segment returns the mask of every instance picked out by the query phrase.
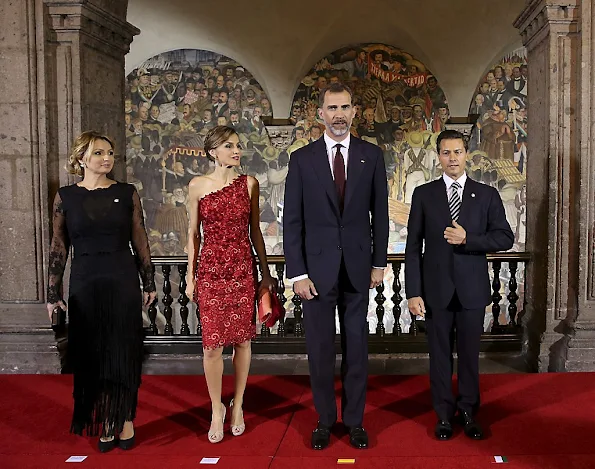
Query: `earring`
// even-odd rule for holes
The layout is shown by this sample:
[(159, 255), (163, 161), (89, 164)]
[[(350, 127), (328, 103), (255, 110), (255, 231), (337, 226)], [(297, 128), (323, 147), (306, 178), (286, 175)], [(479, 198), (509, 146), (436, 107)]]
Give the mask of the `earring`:
[(81, 168), (84, 168), (85, 166), (84, 162), (80, 162), (79, 165)]

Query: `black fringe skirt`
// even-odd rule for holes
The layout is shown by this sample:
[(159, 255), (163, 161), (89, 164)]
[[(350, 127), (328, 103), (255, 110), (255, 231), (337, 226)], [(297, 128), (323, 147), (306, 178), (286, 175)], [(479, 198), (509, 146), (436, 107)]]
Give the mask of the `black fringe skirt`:
[(140, 385), (143, 353), (142, 296), (135, 259), (130, 251), (75, 256), (72, 263), (68, 305), (69, 322), (68, 337), (68, 354), (74, 376), (74, 410), (70, 432), (82, 435), (84, 431), (90, 436), (97, 436), (105, 425), (104, 433), (120, 432), (125, 421), (135, 419), (138, 390)]

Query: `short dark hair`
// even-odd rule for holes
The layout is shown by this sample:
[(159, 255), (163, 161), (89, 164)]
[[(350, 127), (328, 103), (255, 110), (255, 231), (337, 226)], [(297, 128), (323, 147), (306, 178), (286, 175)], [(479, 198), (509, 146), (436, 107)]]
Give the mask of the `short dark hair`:
[(465, 151), (468, 151), (468, 142), (466, 137), (460, 132), (456, 130), (444, 130), (438, 135), (436, 144), (437, 148), (437, 152), (440, 153), (440, 145), (443, 140), (462, 140), (464, 144)]
[(339, 82), (340, 83), (332, 83), (320, 91), (319, 98), (319, 107), (321, 108), (323, 107), (325, 95), (328, 93), (340, 93), (345, 92), (349, 93), (351, 99), (353, 99), (353, 93), (349, 87)]

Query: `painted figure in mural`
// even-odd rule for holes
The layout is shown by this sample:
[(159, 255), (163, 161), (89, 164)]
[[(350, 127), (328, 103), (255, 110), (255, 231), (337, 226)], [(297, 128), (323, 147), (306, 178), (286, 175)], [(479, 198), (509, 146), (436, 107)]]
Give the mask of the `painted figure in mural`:
[[(212, 444), (223, 440), (226, 408), (221, 401), (223, 365), (222, 351), (224, 346), (233, 345), (234, 349), (235, 388), (234, 397), (229, 404), (231, 431), (234, 436), (240, 436), (245, 429), (242, 407), (251, 358), (251, 339), (256, 335), (255, 308), (257, 281), (252, 251), (252, 246), (257, 253), (263, 276), (259, 288), (273, 289), (274, 285), (268, 269), (264, 242), (260, 227), (259, 214), (259, 184), (255, 178), (237, 173), (240, 162), (241, 148), (238, 134), (231, 127), (217, 126), (207, 133), (204, 144), (204, 150), (215, 163), (215, 169), (210, 175), (193, 178), (189, 186), (189, 204), (190, 220), (188, 232), (188, 262), (186, 294), (199, 304), (204, 353), (203, 363), (212, 409), (212, 417), (208, 438)], [(204, 241), (199, 255), (201, 228), (204, 234)]]
[[(464, 428), (464, 432), (470, 439), (483, 439), (483, 430), (473, 417), (479, 407), (479, 349), (486, 307), (492, 301), (486, 253), (510, 249), (513, 245), (514, 235), (507, 221), (501, 197), (493, 187), (473, 181), (466, 175), (467, 150), (463, 135), (457, 131), (447, 130), (438, 135), (437, 146), (443, 177), (415, 189), (408, 221), (408, 232), (405, 256), (405, 285), (409, 311), (425, 318), (430, 354), (430, 378), (433, 407), (438, 417), (434, 435), (440, 440), (448, 440), (453, 436), (452, 422), (456, 414)], [(452, 394), (452, 347), (455, 334), (458, 360), (458, 397)]]
[(367, 379), (367, 313), (370, 288), (374, 288), (383, 281), (384, 269), (387, 265), (388, 223), (387, 185), (383, 154), (379, 148), (350, 135), (349, 130), (355, 113), (350, 89), (341, 84), (334, 83), (320, 93), (319, 117), (326, 127), (323, 137), (291, 153), (285, 191), (283, 229), (283, 241), (288, 276), (293, 283), (294, 292), (302, 299), (311, 384), (318, 422), (311, 439), (313, 449), (323, 449), (329, 444), (331, 429), (337, 419), (334, 384), (335, 348), (335, 309), (338, 307), (342, 348), (342, 420), (349, 433), (351, 446), (365, 449), (368, 445), (368, 436), (363, 424)]
[[(68, 354), (72, 361), (74, 380), (74, 410), (70, 432), (81, 434), (85, 431), (90, 435), (100, 434), (99, 450), (106, 453), (117, 445), (123, 449), (131, 449), (134, 444), (133, 422), (135, 418), (143, 355), (143, 334), (142, 307), (151, 304), (156, 298), (154, 275), (139, 195), (134, 185), (115, 182), (107, 177), (114, 164), (114, 145), (111, 139), (99, 133), (89, 131), (81, 134), (74, 142), (67, 168), (69, 172), (83, 177), (79, 183), (60, 188), (54, 200), (52, 241), (50, 250), (47, 293), (49, 318), (56, 307), (68, 310), (69, 319), (68, 338)], [(76, 254), (72, 259), (68, 302), (63, 302), (62, 281), (71, 243)], [(142, 280), (143, 294), (140, 290), (139, 273)]]

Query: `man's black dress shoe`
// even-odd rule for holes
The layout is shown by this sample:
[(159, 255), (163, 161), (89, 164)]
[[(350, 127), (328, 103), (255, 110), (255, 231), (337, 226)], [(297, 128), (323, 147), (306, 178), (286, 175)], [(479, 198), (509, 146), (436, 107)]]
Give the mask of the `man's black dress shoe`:
[(358, 449), (364, 449), (368, 448), (368, 436), (366, 430), (361, 426), (357, 426), (353, 427), (348, 427), (349, 434), (351, 446)]
[(438, 420), (435, 429), (435, 435), (438, 440), (448, 440), (452, 437), (453, 433), (452, 425), (449, 421), (443, 420)]
[(312, 433), (311, 442), (311, 447), (316, 450), (321, 450), (325, 448), (329, 445), (331, 432), (331, 428), (320, 423), (319, 422), (316, 428)]
[(463, 426), (465, 435), (470, 438), (476, 440), (483, 440), (483, 431), (480, 425), (474, 420), (472, 415), (465, 411), (459, 411), (458, 417), (461, 425)]

